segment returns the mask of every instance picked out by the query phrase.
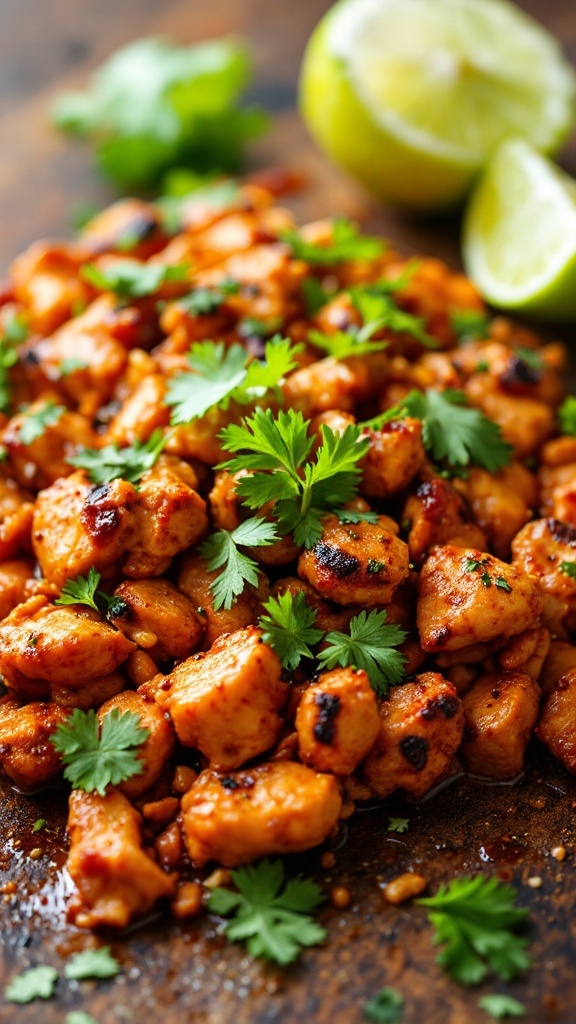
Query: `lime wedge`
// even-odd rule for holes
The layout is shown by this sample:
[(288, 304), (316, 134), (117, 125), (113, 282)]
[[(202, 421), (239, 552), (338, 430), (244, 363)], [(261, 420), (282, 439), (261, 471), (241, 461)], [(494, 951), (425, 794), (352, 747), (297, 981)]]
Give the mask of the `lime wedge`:
[(464, 259), (467, 272), (490, 304), (506, 309), (525, 312), (544, 319), (555, 320), (576, 319), (576, 182), (521, 140), (509, 140), (497, 150), (472, 196), (465, 216), (463, 240)]
[(301, 108), (311, 132), (333, 160), (363, 182), (377, 196), (419, 209), (434, 209), (459, 203), (499, 142), (513, 135), (525, 138), (540, 151), (550, 153), (559, 148), (569, 129), (574, 115), (575, 77), (554, 39), (533, 19), (505, 0), (341, 0), (327, 14), (310, 39), (301, 73)]

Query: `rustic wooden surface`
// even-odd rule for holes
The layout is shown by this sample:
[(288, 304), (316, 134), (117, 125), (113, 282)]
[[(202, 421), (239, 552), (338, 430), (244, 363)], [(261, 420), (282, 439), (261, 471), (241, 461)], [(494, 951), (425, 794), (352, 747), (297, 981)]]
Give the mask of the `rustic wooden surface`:
[[(33, 1024), (40, 1014), (45, 1024), (61, 1024), (70, 1008), (91, 1012), (99, 1024), (201, 1022), (205, 1024), (361, 1024), (363, 1002), (386, 983), (406, 996), (406, 1023), (478, 1024), (488, 1019), (477, 1007), (477, 997), (487, 991), (509, 991), (526, 1003), (528, 1024), (574, 1024), (576, 991), (573, 967), (576, 942), (573, 918), (576, 784), (535, 749), (531, 769), (517, 787), (486, 787), (462, 779), (418, 808), (393, 807), (359, 815), (351, 822), (332, 875), (319, 871), (321, 881), (348, 885), (354, 897), (349, 911), (323, 911), (330, 939), (324, 948), (308, 952), (297, 967), (283, 974), (250, 962), (239, 947), (225, 946), (212, 920), (184, 927), (156, 919), (111, 942), (124, 964), (123, 974), (112, 982), (59, 983), (56, 1000), (21, 1008), (0, 1002), (0, 1021)], [(69, 207), (79, 201), (106, 202), (114, 193), (94, 175), (88, 149), (56, 136), (46, 116), (51, 97), (64, 88), (83, 85), (87, 75), (114, 47), (144, 34), (166, 34), (184, 43), (234, 32), (250, 39), (258, 74), (250, 95), (275, 115), (275, 130), (252, 150), (251, 166), (286, 165), (307, 173), (309, 189), (293, 203), (302, 218), (342, 211), (365, 219), (407, 251), (428, 252), (458, 263), (458, 222), (417, 222), (391, 211), (378, 210), (315, 151), (295, 113), (296, 80), (302, 49), (310, 31), (329, 3), (325, 0), (135, 0), (0, 0), (0, 278), (15, 253), (37, 237), (69, 235)], [(496, 983), (468, 993), (447, 980), (435, 965), (424, 914), (416, 908), (384, 908), (379, 885), (411, 865), (425, 872), (433, 889), (439, 881), (486, 866), (517, 883), (522, 904), (530, 907), (534, 969), (526, 980), (507, 987)], [(17, 896), (0, 904), (0, 984), (19, 970), (42, 961), (61, 967), (66, 953), (94, 942), (63, 923), (65, 883), (62, 873), (64, 839), (61, 800), (48, 792), (30, 800), (15, 794), (4, 784), (0, 829), (0, 884), (10, 878), (17, 883)], [(576, 6), (574, 0), (526, 0), (521, 5), (556, 32), (576, 64)], [(387, 834), (388, 813), (410, 816), (410, 832), (403, 837)], [(569, 852), (562, 865), (550, 857), (550, 849), (561, 842)], [(50, 822), (45, 832), (30, 838), (31, 825), (40, 815)], [(575, 138), (564, 156), (564, 164), (576, 174)], [(307, 870), (318, 871), (319, 857), (313, 853), (305, 863)], [(44, 851), (37, 861), (27, 857), (33, 845)], [(541, 888), (530, 888), (528, 878), (541, 877)], [(573, 331), (557, 331), (568, 340)]]

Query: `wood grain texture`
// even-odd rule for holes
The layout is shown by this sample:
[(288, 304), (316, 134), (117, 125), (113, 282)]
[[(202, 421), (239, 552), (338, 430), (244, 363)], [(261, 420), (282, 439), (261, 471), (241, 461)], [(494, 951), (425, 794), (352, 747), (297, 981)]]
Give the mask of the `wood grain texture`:
[[(325, 947), (307, 952), (298, 966), (284, 973), (250, 962), (240, 947), (227, 947), (208, 918), (185, 927), (159, 918), (120, 936), (105, 936), (124, 963), (123, 975), (111, 982), (59, 983), (56, 1000), (23, 1008), (0, 1003), (1, 1022), (62, 1024), (69, 1009), (89, 1011), (99, 1024), (161, 1021), (165, 1024), (361, 1024), (363, 1002), (387, 983), (405, 994), (405, 1024), (480, 1024), (488, 1019), (476, 1004), (483, 992), (508, 990), (527, 1004), (527, 1024), (573, 1024), (576, 1018), (574, 898), (576, 894), (574, 868), (576, 783), (535, 749), (531, 769), (517, 787), (489, 787), (461, 780), (417, 808), (394, 803), (381, 810), (359, 814), (348, 826), (332, 872), (320, 871), (318, 853), (299, 862), (325, 885), (348, 885), (353, 905), (345, 913), (328, 908), (321, 915), (330, 932)], [(249, 38), (258, 72), (250, 96), (274, 112), (274, 131), (251, 150), (250, 166), (285, 165), (306, 172), (309, 188), (292, 203), (302, 219), (342, 211), (365, 220), (405, 250), (427, 252), (459, 264), (457, 220), (419, 222), (389, 210), (376, 209), (358, 189), (327, 164), (311, 143), (295, 111), (297, 73), (303, 48), (312, 27), (329, 5), (328, 0), (163, 0), (0, 0), (0, 277), (16, 252), (38, 237), (69, 235), (68, 216), (73, 202), (110, 200), (113, 191), (94, 175), (89, 148), (61, 138), (50, 128), (47, 112), (52, 97), (61, 89), (84, 85), (87, 74), (117, 46), (144, 34), (166, 34), (184, 43), (232, 32)], [(383, 904), (380, 885), (409, 867), (424, 872), (432, 888), (461, 871), (476, 871), (485, 865), (517, 884), (522, 904), (530, 907), (535, 965), (527, 980), (508, 987), (497, 984), (470, 993), (449, 982), (436, 966), (424, 914), (415, 907), (392, 908)], [(51, 962), (61, 969), (64, 955), (95, 940), (65, 925), (64, 820), (61, 795), (47, 793), (25, 799), (3, 784), (0, 826), (0, 885), (13, 880), (17, 893), (0, 904), (1, 983), (30, 964)], [(576, 64), (576, 0), (526, 0), (522, 5), (557, 33)], [(395, 837), (387, 832), (388, 814), (410, 817), (409, 834)], [(568, 850), (562, 865), (549, 856), (551, 848), (561, 842)], [(564, 164), (576, 174), (575, 138), (564, 156)], [(33, 837), (30, 828), (37, 817), (47, 818), (47, 830)], [(43, 851), (36, 861), (27, 856), (34, 845)], [(542, 886), (533, 890), (527, 882), (541, 876)], [(555, 332), (569, 340), (574, 331)]]

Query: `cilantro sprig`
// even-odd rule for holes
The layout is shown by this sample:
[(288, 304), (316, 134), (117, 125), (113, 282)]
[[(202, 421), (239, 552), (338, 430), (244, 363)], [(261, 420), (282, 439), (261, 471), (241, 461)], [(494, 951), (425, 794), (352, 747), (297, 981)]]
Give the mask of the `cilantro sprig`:
[(558, 419), (562, 433), (568, 436), (576, 437), (576, 396), (570, 394), (562, 402), (558, 410)]
[(115, 293), (120, 300), (136, 299), (156, 293), (164, 283), (185, 281), (188, 273), (187, 265), (168, 266), (158, 263), (143, 263), (135, 259), (127, 258), (115, 261), (110, 268), (106, 270), (89, 263), (80, 267), (80, 276), (99, 291)]
[(137, 485), (143, 475), (153, 467), (168, 440), (168, 435), (164, 435), (162, 429), (156, 429), (145, 443), (137, 439), (132, 446), (120, 448), (116, 445), (107, 445), (100, 449), (91, 449), (81, 445), (75, 454), (67, 460), (73, 466), (87, 470), (90, 481), (94, 484), (104, 484), (120, 478)]
[(273, 513), (281, 536), (293, 531), (295, 543), (310, 548), (320, 539), (322, 531), (321, 518), (327, 512), (337, 512), (356, 495), (361, 474), (358, 464), (368, 449), (368, 438), (361, 438), (360, 428), (351, 425), (338, 435), (325, 425), (322, 429), (323, 442), (312, 461), (309, 456), (315, 439), (308, 436), (309, 421), (305, 421), (301, 413), (294, 410), (280, 411), (276, 418), (270, 410), (257, 408), (252, 416), (246, 418), (241, 425), (232, 424), (224, 429), (219, 436), (225, 451), (233, 453), (235, 457), (222, 463), (221, 467), (234, 473), (244, 469), (250, 471), (237, 482), (236, 489), (244, 504), (251, 509), (259, 509), (268, 502), (273, 503)]
[(516, 1018), (525, 1016), (525, 1007), (517, 1000), (507, 995), (494, 993), (485, 995), (478, 1000), (478, 1007), (483, 1010), (495, 1020), (503, 1020), (507, 1018), (516, 1017)]
[(56, 969), (47, 965), (38, 965), (15, 976), (5, 989), (4, 996), (7, 1002), (25, 1004), (38, 999), (49, 999), (53, 996), (58, 974)]
[(364, 1004), (364, 1020), (370, 1024), (400, 1024), (403, 1014), (404, 1000), (402, 996), (390, 987), (384, 987), (371, 999)]
[(448, 885), (443, 885), (435, 896), (420, 899), (415, 902), (429, 909), (429, 919), (435, 930), (435, 943), (445, 946), (437, 960), (453, 979), (463, 985), (475, 985), (480, 983), (492, 972), (505, 981), (509, 981), (530, 967), (531, 961), (526, 949), (527, 939), (517, 934), (518, 926), (526, 921), (529, 911), (515, 906), (516, 893), (513, 887), (500, 883), (496, 877), (477, 876), (456, 878)]
[(490, 331), (490, 318), (488, 314), (481, 310), (471, 309), (453, 309), (450, 314), (450, 325), (457, 337), (459, 342), (488, 339)]
[(244, 405), (263, 397), (267, 391), (276, 389), (280, 381), (297, 365), (295, 356), (300, 346), (293, 346), (289, 340), (276, 336), (265, 344), (264, 361), (253, 360), (242, 346), (235, 344), (228, 348), (221, 342), (204, 341), (193, 346), (187, 358), (192, 372), (185, 372), (172, 379), (168, 385), (166, 403), (172, 408), (171, 424), (187, 423), (206, 414), (211, 408), (216, 407), (226, 410), (232, 400)]
[(121, 972), (121, 966), (117, 959), (111, 954), (110, 946), (103, 946), (96, 949), (87, 949), (73, 955), (67, 962), (64, 969), (64, 976), (69, 979), (82, 980), (91, 978), (104, 979), (115, 977)]
[(231, 874), (238, 892), (216, 887), (212, 892), (208, 904), (210, 912), (230, 919), (225, 926), (225, 933), (232, 942), (245, 942), (248, 952), (255, 957), (262, 957), (284, 966), (296, 960), (302, 949), (322, 942), (326, 935), (325, 929), (315, 922), (311, 915), (324, 900), (320, 886), (310, 880), (300, 877), (286, 881), (284, 867), (281, 860), (266, 859), (253, 866), (240, 868)]
[(315, 656), (310, 648), (320, 642), (324, 635), (323, 631), (314, 626), (317, 616), (317, 611), (307, 603), (303, 591), (295, 594), (287, 591), (276, 598), (272, 596), (263, 606), (268, 614), (260, 616), (258, 624), (263, 631), (263, 640), (273, 648), (280, 659), (284, 668), (289, 671), (295, 671), (303, 658), (313, 659)]
[(10, 376), (9, 371), (14, 366), (18, 359), (18, 355), (13, 343), (9, 340), (7, 336), (0, 336), (0, 412), (8, 412), (11, 403), (10, 384)]
[(116, 708), (107, 713), (100, 726), (96, 713), (91, 709), (87, 713), (76, 707), (65, 723), (60, 723), (49, 740), (60, 755), (65, 766), (64, 775), (74, 788), (105, 795), (107, 786), (117, 784), (143, 772), (144, 765), (139, 755), (142, 745), (149, 736), (149, 730), (141, 726), (139, 714), (127, 711), (122, 714)]
[(47, 427), (55, 425), (66, 411), (66, 407), (61, 405), (57, 405), (51, 398), (35, 411), (25, 413), (25, 417), (19, 429), (18, 435), (20, 444), (27, 446), (30, 445), (44, 434)]
[(560, 572), (568, 577), (572, 579), (576, 579), (576, 560), (572, 561), (564, 561), (560, 562), (558, 567)]
[(109, 619), (120, 614), (127, 609), (126, 603), (119, 597), (109, 595), (98, 589), (98, 587), (102, 576), (91, 566), (86, 577), (79, 575), (74, 579), (68, 579), (62, 588), (60, 597), (55, 600), (56, 605), (65, 606), (83, 604), (99, 612), (104, 611)]
[(229, 296), (237, 294), (240, 289), (240, 283), (233, 279), (224, 279), (212, 287), (197, 287), (187, 294), (178, 299), (178, 306), (190, 315), (209, 315), (217, 312)]
[(332, 267), (353, 260), (374, 260), (386, 250), (386, 243), (381, 239), (360, 234), (357, 226), (347, 218), (341, 216), (333, 221), (332, 238), (325, 244), (314, 243), (305, 239), (298, 230), (292, 229), (280, 231), (279, 237), (291, 250), (293, 256), (306, 262), (311, 266)]
[(255, 560), (240, 550), (241, 546), (256, 547), (269, 545), (275, 542), (278, 538), (274, 524), (260, 517), (255, 517), (244, 521), (234, 531), (219, 530), (206, 539), (201, 546), (200, 553), (207, 563), (207, 570), (212, 571), (223, 569), (210, 585), (215, 609), (230, 609), (247, 585), (258, 586), (258, 566)]

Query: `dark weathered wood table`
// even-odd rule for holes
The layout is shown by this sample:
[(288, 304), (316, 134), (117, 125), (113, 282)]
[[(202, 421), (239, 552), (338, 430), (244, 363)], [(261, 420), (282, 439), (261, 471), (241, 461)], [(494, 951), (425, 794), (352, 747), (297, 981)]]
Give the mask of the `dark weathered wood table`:
[[(530, 1024), (572, 1024), (576, 1019), (574, 872), (576, 783), (535, 748), (528, 773), (518, 786), (485, 786), (461, 779), (420, 806), (362, 813), (352, 820), (331, 872), (320, 872), (318, 854), (302, 862), (325, 883), (347, 885), (354, 899), (344, 913), (328, 908), (321, 914), (330, 934), (325, 947), (307, 952), (298, 966), (285, 973), (250, 962), (240, 947), (227, 946), (207, 918), (183, 926), (157, 919), (110, 940), (125, 969), (114, 982), (59, 982), (56, 999), (22, 1008), (0, 1002), (0, 1021), (61, 1023), (69, 1009), (89, 1011), (100, 1024), (202, 1022), (206, 1024), (361, 1024), (363, 1002), (385, 984), (391, 984), (406, 997), (405, 1021), (412, 1023), (479, 1024), (487, 1019), (476, 1003), (484, 991), (509, 991), (525, 1002)], [(183, 42), (235, 32), (250, 39), (258, 72), (251, 95), (275, 115), (275, 129), (251, 151), (252, 166), (285, 165), (306, 172), (309, 189), (292, 202), (301, 218), (341, 211), (366, 220), (406, 251), (428, 252), (458, 263), (458, 222), (416, 222), (390, 211), (378, 210), (315, 151), (295, 111), (297, 69), (305, 42), (328, 0), (99, 0), (95, 3), (66, 0), (0, 0), (0, 277), (17, 251), (39, 236), (67, 234), (70, 205), (79, 201), (107, 202), (113, 192), (95, 177), (87, 148), (60, 139), (50, 128), (46, 108), (57, 90), (83, 84), (87, 75), (113, 48), (138, 36), (163, 33)], [(523, 982), (464, 991), (446, 979), (436, 965), (424, 914), (418, 907), (386, 908), (379, 890), (383, 882), (409, 867), (424, 871), (432, 887), (460, 872), (487, 867), (517, 884), (521, 903), (530, 907), (534, 969)], [(60, 968), (68, 952), (94, 943), (92, 938), (65, 926), (64, 833), (60, 799), (47, 793), (30, 800), (3, 788), (0, 816), (0, 885), (13, 879), (18, 894), (0, 904), (1, 982), (32, 963), (53, 963)], [(556, 32), (576, 64), (576, 6), (574, 0), (526, 0), (522, 5)], [(410, 831), (401, 837), (387, 832), (388, 813), (410, 817)], [(49, 824), (39, 836), (30, 836), (32, 822), (41, 815)], [(564, 163), (576, 174), (576, 146), (573, 139)], [(566, 860), (559, 864), (549, 853), (559, 843), (567, 848)], [(27, 856), (34, 845), (43, 852), (36, 860)], [(574, 329), (556, 332), (569, 341)], [(539, 888), (527, 883), (541, 878)]]

